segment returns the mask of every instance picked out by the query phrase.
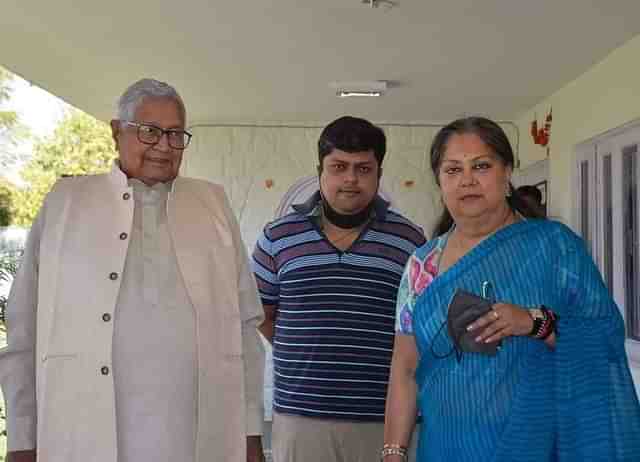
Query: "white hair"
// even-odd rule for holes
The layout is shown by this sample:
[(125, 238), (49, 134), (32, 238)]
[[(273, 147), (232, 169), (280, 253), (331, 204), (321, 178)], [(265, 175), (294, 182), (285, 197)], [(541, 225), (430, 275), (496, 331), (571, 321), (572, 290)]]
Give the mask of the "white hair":
[(182, 99), (174, 87), (164, 82), (148, 78), (144, 78), (134, 83), (128, 87), (119, 99), (117, 105), (117, 110), (118, 118), (122, 121), (129, 121), (133, 120), (136, 110), (145, 98), (170, 98), (176, 101), (180, 107), (182, 112), (183, 118), (186, 119), (186, 110)]

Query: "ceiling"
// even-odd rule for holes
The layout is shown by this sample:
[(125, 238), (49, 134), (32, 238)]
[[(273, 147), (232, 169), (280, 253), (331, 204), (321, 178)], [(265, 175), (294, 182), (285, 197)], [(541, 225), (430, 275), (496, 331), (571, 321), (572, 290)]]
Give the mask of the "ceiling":
[[(425, 122), (446, 121), (466, 113), (481, 113), (497, 119), (510, 120), (585, 71), (640, 31), (640, 1), (616, 0), (395, 0), (393, 8), (384, 3), (375, 9), (359, 0), (235, 0), (81, 1), (3, 0), (0, 17), (0, 64), (85, 111), (105, 120), (112, 116), (116, 99), (128, 84), (145, 75), (168, 81), (178, 88), (186, 102), (191, 123), (323, 123), (345, 113), (359, 115), (380, 122)], [(361, 81), (366, 80), (392, 80), (392, 88), (381, 98), (338, 99), (329, 84), (334, 81)]]

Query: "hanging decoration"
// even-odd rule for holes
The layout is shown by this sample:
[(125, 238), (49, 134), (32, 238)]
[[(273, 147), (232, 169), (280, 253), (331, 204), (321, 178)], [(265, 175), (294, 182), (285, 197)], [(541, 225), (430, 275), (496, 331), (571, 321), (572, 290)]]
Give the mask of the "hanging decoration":
[(553, 117), (552, 116), (552, 108), (550, 108), (549, 112), (546, 116), (544, 126), (538, 129), (537, 117), (538, 116), (534, 115), (534, 119), (531, 124), (531, 135), (535, 144), (539, 145), (543, 147), (547, 147), (548, 152), (548, 146), (550, 139), (551, 126)]

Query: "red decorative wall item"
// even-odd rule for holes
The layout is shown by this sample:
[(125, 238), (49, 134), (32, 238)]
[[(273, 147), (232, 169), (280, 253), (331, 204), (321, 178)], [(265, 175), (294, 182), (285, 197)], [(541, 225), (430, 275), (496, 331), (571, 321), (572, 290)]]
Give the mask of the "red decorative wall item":
[(531, 124), (531, 135), (535, 144), (539, 145), (543, 147), (547, 147), (549, 143), (550, 139), (551, 124), (553, 119), (552, 114), (552, 109), (550, 108), (549, 112), (546, 116), (544, 126), (538, 129), (537, 116), (534, 116), (534, 119)]

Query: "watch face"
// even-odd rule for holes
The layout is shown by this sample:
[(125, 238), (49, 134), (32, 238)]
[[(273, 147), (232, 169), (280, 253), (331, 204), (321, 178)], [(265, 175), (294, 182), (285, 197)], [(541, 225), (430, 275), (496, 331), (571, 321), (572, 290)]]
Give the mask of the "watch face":
[(541, 309), (536, 308), (534, 309), (530, 309), (529, 312), (531, 316), (534, 320), (539, 319), (544, 319), (545, 317)]

